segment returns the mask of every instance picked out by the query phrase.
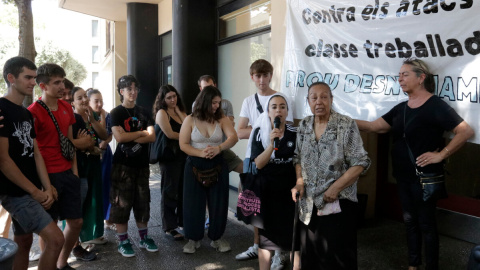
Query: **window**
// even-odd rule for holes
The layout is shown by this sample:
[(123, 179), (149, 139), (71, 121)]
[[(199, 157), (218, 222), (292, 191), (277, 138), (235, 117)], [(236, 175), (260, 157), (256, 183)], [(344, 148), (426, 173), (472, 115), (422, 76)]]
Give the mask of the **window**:
[(91, 87), (95, 89), (98, 88), (98, 84), (97, 80), (99, 76), (99, 72), (92, 72), (92, 83)]
[(92, 20), (92, 38), (94, 38), (98, 37), (98, 27), (99, 21), (97, 20)]
[(97, 46), (92, 46), (92, 63), (99, 63), (99, 47)]
[(235, 11), (224, 15), (220, 17), (219, 24), (219, 38), (221, 39), (226, 38), (243, 33), (271, 25), (271, 8), (270, 1), (265, 0), (261, 0), (253, 3)]

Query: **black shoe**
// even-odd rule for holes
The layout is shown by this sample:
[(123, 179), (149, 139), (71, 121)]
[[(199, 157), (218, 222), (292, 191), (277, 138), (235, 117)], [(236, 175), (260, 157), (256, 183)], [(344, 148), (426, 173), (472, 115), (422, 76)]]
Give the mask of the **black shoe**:
[(64, 267), (60, 268), (57, 268), (57, 270), (71, 270), (71, 269), (75, 270), (76, 269), (72, 267), (67, 263)]
[[(94, 252), (90, 251), (88, 251), (85, 249), (80, 245), (78, 245), (72, 250), (72, 254), (76, 257), (77, 260), (87, 261), (91, 261), (96, 259), (96, 255)], [(73, 268), (61, 268), (64, 269), (75, 269)], [(67, 265), (68, 267), (68, 264)]]

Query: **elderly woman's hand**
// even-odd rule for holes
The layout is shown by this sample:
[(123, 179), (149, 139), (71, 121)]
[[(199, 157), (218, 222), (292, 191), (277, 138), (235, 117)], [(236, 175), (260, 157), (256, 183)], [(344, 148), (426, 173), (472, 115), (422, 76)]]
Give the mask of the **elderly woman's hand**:
[(338, 196), (341, 190), (336, 188), (335, 185), (331, 185), (324, 193), (323, 200), (328, 203), (329, 203), (333, 202), (338, 199)]
[(296, 184), (291, 190), (292, 196), (292, 200), (295, 202), (297, 202), (296, 198), (296, 194), (299, 193), (299, 198), (302, 198), (304, 194), (304, 185), (303, 183), (301, 184)]

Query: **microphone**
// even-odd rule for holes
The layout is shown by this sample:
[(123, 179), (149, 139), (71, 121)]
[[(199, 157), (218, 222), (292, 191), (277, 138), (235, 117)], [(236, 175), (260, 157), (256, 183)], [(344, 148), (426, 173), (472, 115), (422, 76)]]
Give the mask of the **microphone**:
[[(275, 117), (274, 122), (274, 128), (280, 128), (280, 122), (281, 122), (279, 117), (277, 117), (279, 116)], [(274, 150), (278, 150), (279, 144), (279, 138), (277, 137), (275, 138), (274, 139), (274, 145), (273, 143)]]

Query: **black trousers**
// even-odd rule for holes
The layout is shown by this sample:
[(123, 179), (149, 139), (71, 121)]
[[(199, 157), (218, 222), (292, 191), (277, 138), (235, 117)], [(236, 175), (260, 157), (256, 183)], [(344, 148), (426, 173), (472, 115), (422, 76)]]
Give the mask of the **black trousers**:
[(161, 209), (162, 227), (164, 231), (169, 231), (178, 227), (183, 227), (183, 193), (184, 171), (186, 157), (182, 152), (181, 155), (176, 157), (172, 162), (164, 163), (160, 163), (161, 177)]
[[(228, 187), (229, 183), (228, 168), (222, 156), (218, 155), (213, 160), (189, 156), (185, 164), (184, 197), (184, 227), (185, 237), (191, 240), (198, 241), (202, 239), (204, 235), (204, 229), (206, 205), (208, 201), (209, 220), (210, 223), (208, 231), (208, 237), (212, 240), (217, 240), (221, 238), (225, 230), (227, 221), (228, 209), (228, 198), (229, 194)], [(200, 170), (211, 169), (220, 163), (222, 164), (222, 170), (217, 183), (207, 188), (195, 179), (193, 172), (193, 166)]]
[(422, 236), (424, 237), (425, 248), (426, 270), (432, 270), (438, 269), (439, 251), (439, 241), (437, 229), (435, 212), (436, 210), (436, 200), (425, 202), (423, 200), (423, 192), (417, 179), (412, 180), (410, 179), (405, 181), (397, 179), (398, 192), (402, 207), (403, 213), (403, 219), (405, 224), (407, 237), (408, 255), (409, 266), (417, 266), (421, 265)]
[(317, 216), (317, 208), (314, 207), (309, 225), (305, 225), (303, 222), (299, 221), (300, 229), (301, 255), (301, 262), (302, 270), (318, 270), (322, 269), (329, 270), (354, 270), (358, 269), (357, 262), (357, 226), (358, 204), (349, 200), (341, 199), (340, 201), (341, 213), (324, 216)]

